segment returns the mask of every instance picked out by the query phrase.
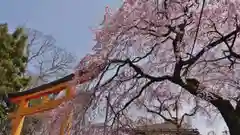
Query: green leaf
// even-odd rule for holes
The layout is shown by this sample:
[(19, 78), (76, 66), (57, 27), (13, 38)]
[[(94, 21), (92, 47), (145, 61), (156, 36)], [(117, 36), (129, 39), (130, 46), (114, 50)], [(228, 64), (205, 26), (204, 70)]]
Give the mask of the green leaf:
[[(9, 33), (7, 24), (0, 24), (0, 74), (1, 72), (0, 81), (0, 95), (11, 92), (15, 92), (19, 91), (23, 89), (28, 85), (30, 78), (25, 76), (24, 75), (24, 71), (25, 73), (27, 59), (28, 57), (24, 51), (27, 45), (27, 37), (24, 33), (22, 28), (17, 28), (13, 33)], [(0, 104), (0, 120), (4, 119), (6, 116), (6, 111), (1, 101)]]

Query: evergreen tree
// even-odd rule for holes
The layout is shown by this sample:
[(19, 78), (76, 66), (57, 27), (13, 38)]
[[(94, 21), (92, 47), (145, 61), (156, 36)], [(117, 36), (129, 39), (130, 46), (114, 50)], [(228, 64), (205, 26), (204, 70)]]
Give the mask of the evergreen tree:
[(10, 92), (14, 92), (19, 91), (28, 85), (29, 78), (24, 76), (26, 66), (27, 62), (27, 56), (25, 52), (27, 43), (27, 36), (23, 33), (23, 29), (21, 28), (17, 28), (11, 35), (8, 31), (8, 27), (7, 24), (2, 24), (4, 25), (0, 25), (0, 60), (1, 58), (0, 65), (0, 74), (1, 72), (0, 81), (0, 92), (1, 94)]
[(6, 108), (5, 103), (3, 98), (5, 94), (12, 92), (15, 92), (20, 91), (25, 88), (28, 84), (30, 78), (25, 76), (24, 75), (27, 64), (27, 55), (26, 51), (27, 43), (27, 37), (24, 33), (23, 29), (22, 28), (18, 28), (12, 33), (11, 34), (8, 30), (8, 25), (6, 24), (0, 24), (0, 74), (1, 72), (0, 79), (0, 96), (1, 94), (0, 101), (0, 124), (4, 123), (6, 119)]

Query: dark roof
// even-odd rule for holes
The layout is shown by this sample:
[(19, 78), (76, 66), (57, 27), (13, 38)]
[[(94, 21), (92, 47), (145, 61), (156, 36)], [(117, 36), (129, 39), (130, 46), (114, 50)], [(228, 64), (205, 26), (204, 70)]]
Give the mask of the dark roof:
[[(176, 128), (176, 125), (173, 124), (169, 122), (165, 122), (161, 123), (151, 124), (148, 125), (138, 126), (134, 129), (126, 128), (119, 129), (125, 132), (133, 132), (137, 134), (138, 135), (144, 135), (148, 132), (157, 133), (164, 133), (173, 134), (179, 132), (184, 134), (193, 135), (200, 135), (199, 131), (197, 129), (193, 129), (189, 127), (189, 125), (185, 126), (187, 127), (184, 126), (179, 129)], [(101, 129), (105, 128), (104, 127), (104, 123), (96, 123), (91, 125), (92, 128)]]
[(189, 127), (190, 126), (186, 124), (182, 124), (184, 125), (178, 130), (176, 126), (176, 125), (173, 124), (169, 122), (164, 122), (162, 123), (153, 124), (142, 126), (138, 126), (136, 132), (140, 133), (149, 132), (153, 132), (166, 133), (170, 133), (179, 132), (177, 131), (184, 133), (187, 133), (193, 135), (199, 135), (199, 133), (197, 129), (193, 129)]
[[(139, 126), (136, 128), (143, 129), (177, 129), (176, 125), (170, 122), (164, 121), (166, 122), (161, 123), (151, 124), (147, 125)], [(183, 123), (181, 127), (181, 128), (185, 129), (188, 129), (190, 126), (185, 123)]]
[(55, 80), (49, 83), (41, 85), (37, 87), (23, 91), (19, 92), (12, 93), (8, 93), (7, 96), (9, 98), (14, 98), (26, 95), (32, 94), (43, 90), (46, 89), (50, 88), (56, 85), (70, 81), (74, 76), (74, 74), (69, 74), (71, 75), (68, 75), (64, 77), (57, 80)]

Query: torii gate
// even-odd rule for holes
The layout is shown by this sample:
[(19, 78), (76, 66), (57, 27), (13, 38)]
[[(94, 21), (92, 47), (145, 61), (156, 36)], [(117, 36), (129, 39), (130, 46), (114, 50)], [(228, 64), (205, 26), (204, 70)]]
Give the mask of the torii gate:
[[(60, 79), (54, 81), (29, 90), (24, 91), (15, 93), (9, 93), (8, 96), (8, 100), (12, 103), (17, 104), (18, 106), (17, 110), (14, 112), (9, 114), (9, 118), (13, 119), (12, 120), (12, 130), (11, 135), (20, 135), (22, 129), (25, 116), (27, 116), (41, 112), (47, 111), (55, 108), (60, 105), (60, 104), (69, 100), (74, 96), (76, 92), (74, 86), (69, 85), (69, 81), (71, 81), (74, 76), (74, 74), (70, 74), (70, 75), (64, 77)], [(54, 93), (58, 93), (62, 91), (66, 91), (66, 93), (64, 97), (60, 99), (50, 100), (49, 99), (49, 95)], [(40, 105), (29, 107), (29, 101), (34, 99), (39, 99), (41, 100)], [(66, 119), (66, 122), (62, 123), (61, 130), (61, 135), (63, 135), (66, 127), (67, 123), (66, 123), (71, 116), (68, 116), (70, 117)]]
[[(95, 79), (103, 70), (107, 65), (106, 57), (108, 53), (104, 50), (95, 53), (86, 55), (79, 63), (76, 73), (71, 74), (62, 78), (49, 83), (25, 91), (14, 93), (8, 93), (7, 98), (10, 102), (18, 105), (18, 109), (14, 112), (9, 114), (9, 116), (12, 120), (12, 130), (11, 135), (20, 135), (22, 129), (25, 116), (27, 116), (46, 111), (53, 109), (57, 107), (64, 102), (72, 99), (76, 94), (76, 84), (82, 84), (91, 80)], [(49, 95), (51, 94), (63, 92), (63, 91), (67, 91), (64, 97), (59, 99), (49, 100)], [(70, 115), (61, 125), (60, 135), (64, 135), (65, 128), (68, 126), (68, 122), (71, 117)], [(29, 100), (40, 99), (41, 101), (40, 105), (29, 107)]]
[[(76, 94), (76, 85), (78, 84), (82, 84), (96, 78), (106, 65), (107, 64), (102, 61), (98, 61), (98, 59), (95, 59), (84, 68), (79, 69), (75, 74), (71, 74), (60, 79), (54, 81), (47, 84), (42, 85), (35, 88), (20, 92), (14, 93), (8, 93), (7, 96), (8, 100), (12, 103), (17, 104), (18, 106), (17, 110), (14, 112), (9, 114), (9, 118), (13, 119), (12, 120), (12, 130), (11, 135), (20, 135), (22, 129), (25, 116), (27, 116), (46, 111), (53, 109), (57, 107), (64, 102), (65, 102), (72, 99)], [(66, 130), (71, 122), (72, 121), (68, 121), (72, 118), (70, 114), (64, 121), (61, 126), (60, 133), (60, 135), (64, 135), (65, 130)], [(66, 93), (64, 97), (59, 99), (49, 100), (49, 95), (51, 94), (63, 92), (66, 91)], [(40, 99), (41, 101), (40, 105), (29, 107), (29, 101), (34, 99)], [(74, 81), (74, 77), (76, 81), (75, 83)]]

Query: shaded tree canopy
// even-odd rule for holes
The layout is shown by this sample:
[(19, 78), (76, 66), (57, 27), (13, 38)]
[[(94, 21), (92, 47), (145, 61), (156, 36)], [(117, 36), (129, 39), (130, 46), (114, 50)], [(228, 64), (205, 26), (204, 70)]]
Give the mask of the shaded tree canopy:
[(7, 24), (2, 24), (0, 27), (0, 44), (1, 42), (0, 57), (1, 60), (0, 65), (0, 69), (1, 75), (0, 80), (0, 90), (1, 94), (11, 92), (19, 91), (26, 87), (28, 84), (29, 78), (24, 76), (25, 70), (26, 70), (27, 60), (28, 57), (26, 53), (27, 43), (27, 35), (25, 35), (22, 28), (17, 28), (13, 33), (9, 33)]
[[(21, 28), (17, 28), (14, 32), (10, 33), (8, 30), (8, 25), (6, 24), (1, 24), (0, 27), (0, 74), (1, 72), (0, 81), (0, 93), (1, 97), (0, 106), (0, 124), (2, 130), (7, 124), (6, 123), (6, 109), (10, 109), (14, 107), (12, 106), (8, 106), (5, 101), (4, 97), (3, 99), (4, 95), (10, 92), (15, 92), (23, 90), (28, 84), (28, 83), (30, 79), (29, 77), (24, 75), (27, 64), (27, 59), (28, 57), (26, 52), (27, 44), (27, 35), (25, 35), (23, 29)], [(4, 130), (0, 131), (4, 133)]]

